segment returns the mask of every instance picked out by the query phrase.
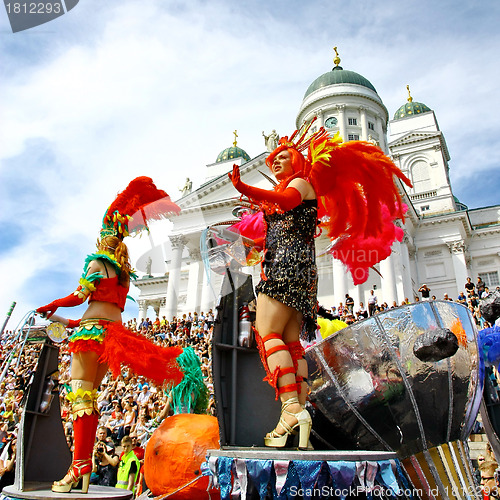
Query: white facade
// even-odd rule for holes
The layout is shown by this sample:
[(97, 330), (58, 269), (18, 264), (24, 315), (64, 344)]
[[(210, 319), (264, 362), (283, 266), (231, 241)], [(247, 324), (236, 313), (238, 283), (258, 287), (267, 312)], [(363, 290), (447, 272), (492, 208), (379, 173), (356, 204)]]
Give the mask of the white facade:
[[(411, 189), (400, 188), (404, 201), (409, 206), (404, 226), (405, 237), (401, 243), (395, 241), (391, 255), (377, 266), (381, 276), (372, 270), (366, 283), (354, 287), (351, 277), (340, 263), (324, 252), (330, 241), (321, 236), (316, 240), (319, 277), (318, 301), (325, 307), (338, 306), (348, 292), (354, 299), (356, 307), (367, 299), (371, 288), (375, 288), (379, 302), (400, 304), (406, 298), (413, 301), (421, 284), (426, 283), (439, 300), (446, 293), (455, 299), (469, 276), (475, 281), (480, 274), (489, 285), (497, 286), (500, 272), (500, 206), (467, 210), (454, 198), (449, 178), (449, 152), (433, 111), (417, 114), (388, 122), (388, 113), (379, 96), (370, 88), (358, 84), (342, 83), (319, 88), (306, 96), (300, 107), (297, 118), (297, 126), (317, 115), (317, 126), (324, 126), (333, 133), (339, 130), (342, 136), (374, 141), (389, 154), (414, 185)], [(173, 219), (174, 225), (171, 236), (171, 257), (167, 262), (167, 273), (163, 276), (145, 276), (136, 283), (140, 290), (140, 317), (165, 315), (169, 319), (178, 314), (214, 310), (223, 277), (211, 272), (207, 277), (200, 253), (200, 239), (206, 227), (224, 221), (236, 221), (231, 211), (239, 205), (239, 196), (226, 175), (235, 160), (207, 165), (207, 180), (200, 188), (176, 201), (182, 208), (181, 214)], [(241, 165), (242, 180), (247, 183), (270, 190), (271, 184), (259, 172), (269, 173), (265, 164), (266, 152)], [(244, 268), (258, 283), (260, 268)], [(387, 124), (391, 129), (387, 140)]]

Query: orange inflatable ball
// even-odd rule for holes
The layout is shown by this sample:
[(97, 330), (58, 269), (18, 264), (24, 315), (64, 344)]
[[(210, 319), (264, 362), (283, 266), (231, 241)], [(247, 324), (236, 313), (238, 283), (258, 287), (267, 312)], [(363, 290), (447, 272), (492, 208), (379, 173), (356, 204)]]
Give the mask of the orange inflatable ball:
[[(153, 434), (146, 447), (144, 467), (145, 481), (154, 496), (169, 495), (178, 490), (201, 475), (201, 464), (205, 461), (207, 449), (219, 449), (219, 433), (217, 420), (214, 416), (194, 414), (178, 414), (166, 419)], [(189, 500), (210, 498), (206, 490), (210, 479), (206, 476), (199, 479), (170, 497), (177, 500), (184, 499)], [(210, 493), (212, 499), (220, 498), (219, 491), (211, 488)]]

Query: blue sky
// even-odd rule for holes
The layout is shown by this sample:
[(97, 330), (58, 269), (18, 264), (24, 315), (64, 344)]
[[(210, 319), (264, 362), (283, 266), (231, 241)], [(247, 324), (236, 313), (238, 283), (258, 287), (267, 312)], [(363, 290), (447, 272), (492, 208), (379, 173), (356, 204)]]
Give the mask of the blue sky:
[[(175, 199), (187, 175), (198, 185), (204, 180), (205, 169), (233, 140), (232, 130), (238, 129), (238, 144), (253, 158), (264, 151), (262, 130), (287, 135), (295, 128), (295, 120), (304, 92), (313, 80), (333, 67), (333, 46), (338, 46), (343, 68), (358, 72), (372, 82), (391, 115), (407, 100), (406, 85), (410, 84), (413, 97), (434, 110), (451, 154), (450, 173), (455, 195), (470, 208), (498, 204), (499, 175), (498, 118), (495, 103), (500, 72), (498, 64), (500, 5), (497, 1), (477, 2), (374, 0), (342, 1), (169, 1), (165, 0), (105, 2), (98, 0), (81, 0), (73, 10), (50, 23), (13, 35), (5, 12), (0, 10), (0, 220), (3, 229), (0, 239), (0, 271), (5, 281), (0, 293), (0, 318), (15, 299), (18, 303), (10, 328), (27, 311), (71, 292), (77, 283), (85, 255), (93, 250), (104, 209), (127, 183), (137, 175), (149, 175)], [(143, 253), (131, 243), (132, 259), (137, 261)], [(135, 315), (138, 307), (131, 305), (128, 314)]]

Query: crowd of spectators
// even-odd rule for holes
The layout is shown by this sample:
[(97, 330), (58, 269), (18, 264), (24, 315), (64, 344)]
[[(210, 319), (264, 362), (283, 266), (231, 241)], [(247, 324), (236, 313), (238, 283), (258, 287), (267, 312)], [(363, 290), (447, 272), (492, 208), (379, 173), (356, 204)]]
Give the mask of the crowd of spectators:
[[(27, 389), (39, 355), (41, 344), (28, 344), (20, 355), (14, 356), (11, 360), (10, 369), (1, 374), (5, 376), (0, 383), (0, 489), (14, 483), (14, 469), (16, 454), (17, 436), (22, 407)], [(13, 340), (13, 332), (5, 332), (0, 347), (0, 365), (4, 366), (6, 355), (10, 354), (9, 342)]]
[[(94, 449), (94, 472), (91, 482), (103, 485), (116, 485), (116, 472), (123, 454), (129, 445), (141, 462), (144, 457), (145, 447), (154, 430), (171, 411), (169, 399), (169, 387), (160, 387), (130, 373), (124, 368), (119, 378), (113, 378), (109, 372), (105, 377), (100, 388), (98, 402), (100, 413), (99, 428)], [(2, 487), (13, 482), (16, 437), (21, 415), (22, 400), (31, 376), (36, 367), (41, 344), (28, 342), (19, 358), (14, 358), (0, 385), (0, 414), (1, 418), (0, 435), (0, 483)], [(210, 395), (208, 413), (215, 414), (211, 368), (211, 341), (214, 324), (214, 316), (211, 310), (206, 314), (185, 314), (168, 322), (165, 317), (151, 321), (148, 317), (140, 322), (135, 319), (128, 321), (127, 327), (143, 334), (153, 342), (165, 346), (191, 346), (200, 359), (202, 372)], [(70, 389), (70, 374), (71, 356), (64, 343), (60, 345), (59, 372), (59, 391), (62, 420), (68, 446), (72, 448), (73, 430), (69, 404), (65, 396)], [(0, 350), (1, 365), (12, 351), (13, 332), (7, 330), (3, 335)], [(135, 483), (140, 483), (141, 474), (138, 469)]]
[[(449, 297), (448, 293), (444, 293), (442, 297), (438, 298), (432, 294), (431, 288), (425, 283), (421, 285), (418, 291), (421, 296), (415, 295), (413, 302), (439, 300), (445, 300), (457, 302), (462, 304), (469, 308), (471, 312), (478, 329), (486, 328), (492, 326), (482, 317), (480, 309), (481, 301), (488, 297), (492, 292), (479, 277), (475, 285), (470, 278), (468, 278), (464, 286), (465, 291), (460, 291), (455, 299)], [(331, 308), (330, 312), (336, 317), (349, 325), (369, 317), (400, 306), (406, 305), (412, 303), (407, 297), (399, 304), (394, 300), (391, 305), (379, 299), (376, 290), (370, 289), (366, 303), (360, 302), (358, 306), (352, 297), (347, 294), (345, 296), (345, 300), (338, 305)], [(500, 292), (500, 288), (498, 285), (494, 291)]]

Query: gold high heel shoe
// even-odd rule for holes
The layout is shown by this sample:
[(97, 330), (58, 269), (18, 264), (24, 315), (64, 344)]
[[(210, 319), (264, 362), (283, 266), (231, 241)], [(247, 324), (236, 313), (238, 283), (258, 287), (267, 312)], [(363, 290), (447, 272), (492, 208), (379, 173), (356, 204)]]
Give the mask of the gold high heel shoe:
[[(292, 397), (283, 403), (279, 425), (281, 425), (285, 431), (285, 433), (281, 434), (277, 432), (276, 428), (264, 437), (265, 446), (272, 447), (285, 447), (289, 436), (298, 434), (297, 433), (296, 429), (299, 428), (299, 449), (308, 449), (309, 437), (312, 425), (312, 420), (308, 411), (302, 408), (302, 410), (296, 413), (289, 412), (287, 409), (291, 404), (300, 404), (297, 397)], [(297, 422), (295, 425), (291, 426), (284, 420), (283, 415), (285, 413), (296, 418)]]
[(86, 493), (88, 492), (90, 477), (92, 469), (92, 459), (87, 459), (83, 460), (74, 460), (66, 475), (62, 480), (54, 482), (52, 486), (52, 492), (65, 493), (70, 492), (72, 488), (76, 487), (81, 479), (82, 481), (82, 488), (81, 493)]

